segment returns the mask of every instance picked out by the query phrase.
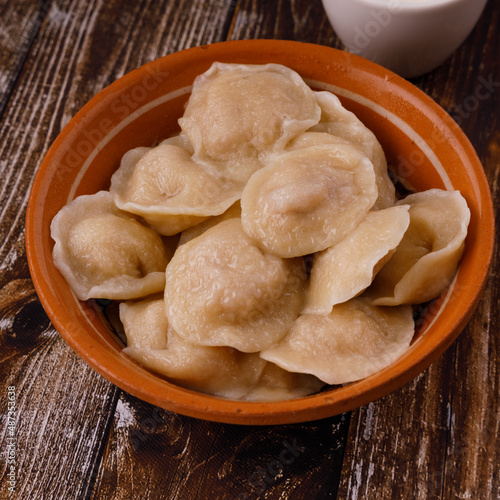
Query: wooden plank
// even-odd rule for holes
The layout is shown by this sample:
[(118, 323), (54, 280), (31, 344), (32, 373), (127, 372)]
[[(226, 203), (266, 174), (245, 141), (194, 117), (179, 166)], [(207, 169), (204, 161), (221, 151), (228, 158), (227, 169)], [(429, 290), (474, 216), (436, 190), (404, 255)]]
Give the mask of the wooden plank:
[(218, 424), (180, 416), (154, 407), (122, 392), (119, 399), (107, 447), (92, 499), (105, 498), (121, 499), (134, 498), (154, 499), (217, 498), (247, 499), (252, 498), (302, 498), (309, 494), (313, 498), (335, 498), (342, 458), (339, 447), (349, 423), (348, 417), (341, 416), (313, 423), (270, 427), (241, 426)]
[(262, 0), (240, 0), (237, 4), (234, 18), (227, 39), (247, 39), (260, 38), (289, 39), (304, 42), (321, 44), (339, 48), (340, 44), (329, 23), (324, 12), (321, 2), (317, 1), (313, 2), (304, 0), (269, 2)]
[[(498, 476), (499, 450), (499, 381), (498, 370), (499, 348), (497, 332), (499, 327), (496, 309), (500, 301), (498, 285), (499, 254), (497, 245), (490, 279), (475, 315), (453, 346), (423, 374), (402, 389), (353, 413), (339, 493), (339, 498), (357, 499), (363, 498), (466, 499), (491, 499), (500, 497), (500, 480)], [(500, 72), (494, 56), (498, 43), (499, 7), (490, 2), (476, 29), (463, 46), (441, 67), (431, 73), (413, 81), (447, 110), (460, 124), (477, 150), (489, 180), (494, 199), (499, 199), (498, 168), (500, 139), (498, 118), (499, 100)], [(482, 57), (483, 53), (491, 54), (487, 61)]]
[(5, 108), (10, 94), (27, 56), (30, 47), (38, 31), (40, 24), (47, 13), (47, 3), (30, 0), (22, 0), (14, 2), (0, 2), (0, 118)]
[(443, 467), (443, 457), (449, 419), (447, 404), (450, 389), (443, 387), (444, 374), (449, 373), (450, 355), (447, 353), (424, 374), (394, 393), (353, 412), (343, 469), (342, 481), (339, 490), (339, 498), (359, 499), (370, 498), (417, 498), (422, 499), (435, 498), (439, 479), (436, 474), (440, 474)]
[[(39, 302), (30, 279), (16, 279), (11, 281), (0, 290), (0, 346), (3, 360), (0, 366), (0, 379), (3, 383), (0, 404), (4, 420), (7, 415), (7, 409), (14, 411), (12, 427), (2, 426), (0, 437), (2, 451), (8, 450), (12, 453), (14, 470), (16, 498), (45, 498), (49, 493), (61, 498), (78, 498), (82, 491), (91, 480), (94, 464), (102, 443), (108, 431), (110, 415), (115, 403), (117, 390), (94, 372), (69, 349), (52, 327)], [(8, 499), (10, 465), (2, 459), (0, 473), (0, 497)], [(14, 403), (14, 408), (8, 406), (8, 395)]]

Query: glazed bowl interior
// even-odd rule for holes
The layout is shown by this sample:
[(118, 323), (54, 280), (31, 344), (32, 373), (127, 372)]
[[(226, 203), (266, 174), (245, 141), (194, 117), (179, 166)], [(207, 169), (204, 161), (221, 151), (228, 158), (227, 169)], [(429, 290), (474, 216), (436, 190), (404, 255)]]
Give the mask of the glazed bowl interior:
[[(160, 407), (186, 415), (221, 422), (244, 424), (280, 424), (319, 419), (353, 409), (381, 397), (409, 381), (432, 363), (450, 345), (467, 323), (476, 305), (487, 276), (493, 249), (493, 211), (490, 192), (481, 164), (467, 138), (446, 112), (417, 88), (389, 71), (362, 58), (327, 47), (288, 41), (252, 40), (219, 43), (190, 49), (163, 57), (129, 73), (96, 95), (66, 126), (43, 160), (32, 188), (26, 222), (27, 254), (33, 281), (41, 301), (55, 327), (66, 341), (89, 365), (123, 390)], [(300, 399), (269, 403), (230, 401), (182, 388), (140, 366), (122, 352), (123, 345), (95, 305), (78, 301), (53, 263), (50, 223), (55, 214), (74, 197), (109, 188), (110, 179), (125, 152), (139, 146), (150, 146), (179, 131), (178, 119), (182, 114), (195, 77), (209, 68), (214, 61), (256, 64), (279, 63), (296, 70), (313, 89), (331, 91), (373, 131), (384, 148), (390, 168), (409, 186), (416, 191), (432, 188), (459, 189), (471, 209), (471, 220), (464, 253), (456, 278), (442, 296), (429, 304), (417, 322), (417, 331), (410, 350), (391, 366), (365, 379)]]

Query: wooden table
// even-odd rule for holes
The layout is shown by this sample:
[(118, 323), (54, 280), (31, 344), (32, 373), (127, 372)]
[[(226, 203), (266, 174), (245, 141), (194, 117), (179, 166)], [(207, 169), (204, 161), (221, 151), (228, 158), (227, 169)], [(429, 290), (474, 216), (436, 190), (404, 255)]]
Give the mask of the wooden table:
[[(144, 0), (138, 1), (0, 0), (0, 356), (1, 362), (0, 497), (22, 499), (278, 499), (500, 499), (498, 428), (499, 424), (499, 255), (497, 246), (490, 278), (475, 315), (453, 346), (425, 372), (396, 392), (355, 411), (317, 422), (273, 427), (247, 427), (206, 422), (160, 410), (125, 393), (101, 377), (80, 360), (54, 330), (38, 300), (30, 278), (24, 245), (24, 217), (31, 183), (44, 154), (68, 120), (98, 91), (130, 70), (159, 57), (192, 46), (231, 39), (260, 38), (290, 39), (340, 47), (318, 0), (267, 1), (261, 0)], [(412, 82), (431, 96), (459, 122), (481, 158), (496, 201), (500, 196), (500, 67), (498, 62), (500, 2), (490, 0), (475, 30), (446, 64)], [(8, 476), (7, 459), (15, 459), (15, 476)], [(9, 480), (15, 478), (15, 493), (8, 492)], [(7, 411), (15, 411), (14, 425)]]

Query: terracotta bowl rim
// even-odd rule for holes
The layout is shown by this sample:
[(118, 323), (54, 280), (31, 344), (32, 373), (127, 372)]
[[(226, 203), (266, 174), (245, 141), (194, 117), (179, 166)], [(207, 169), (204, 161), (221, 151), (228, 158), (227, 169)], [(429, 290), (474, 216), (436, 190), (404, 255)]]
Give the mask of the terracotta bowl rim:
[[(63, 129), (45, 156), (36, 175), (29, 199), (26, 220), (26, 245), (28, 262), (35, 289), (52, 323), (70, 347), (94, 369), (118, 387), (141, 399), (166, 409), (197, 418), (228, 423), (260, 425), (293, 423), (315, 420), (352, 410), (388, 394), (416, 377), (447, 349), (465, 326), (473, 313), (486, 282), (493, 255), (494, 237), (493, 203), (485, 173), (474, 149), (467, 137), (445, 110), (427, 95), (409, 82), (386, 69), (363, 58), (326, 46), (286, 40), (265, 40), (258, 39), (220, 42), (179, 51), (150, 62), (126, 74), (98, 93), (85, 105)], [(139, 78), (154, 65), (161, 64), (173, 67), (181, 61), (185, 64), (190, 61), (228, 59), (237, 62), (241, 53), (250, 54), (259, 51), (267, 57), (285, 51), (296, 55), (299, 60), (323, 61), (330, 59), (338, 62), (345, 61), (345, 72), (366, 75), (369, 80), (390, 88), (423, 107), (459, 142), (481, 192), (481, 227), (489, 226), (488, 231), (479, 234), (480, 240), (473, 243), (481, 246), (481, 259), (474, 277), (474, 288), (466, 291), (466, 305), (461, 314), (447, 319), (446, 330), (439, 335), (430, 335), (410, 355), (406, 355), (388, 368), (364, 379), (331, 392), (327, 391), (309, 397), (277, 402), (246, 402), (225, 400), (179, 387), (143, 369), (138, 374), (133, 362), (111, 349), (103, 348), (101, 343), (88, 341), (88, 333), (73, 327), (69, 328), (59, 302), (57, 291), (47, 278), (47, 268), (39, 241), (40, 215), (50, 182), (45, 178), (58, 151), (68, 141), (77, 124), (93, 109)]]

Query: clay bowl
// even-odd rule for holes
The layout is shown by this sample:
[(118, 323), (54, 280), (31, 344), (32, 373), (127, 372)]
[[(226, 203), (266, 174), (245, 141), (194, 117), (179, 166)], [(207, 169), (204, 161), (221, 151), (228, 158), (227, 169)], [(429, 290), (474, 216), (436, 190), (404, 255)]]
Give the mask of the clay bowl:
[[(181, 414), (213, 421), (242, 424), (282, 424), (320, 419), (351, 410), (384, 396), (414, 378), (447, 349), (467, 323), (475, 308), (486, 280), (492, 255), (494, 232), (492, 200), (483, 169), (473, 148), (461, 130), (445, 111), (413, 85), (380, 66), (354, 55), (327, 47), (288, 41), (267, 40), (228, 41), (186, 50), (163, 57), (127, 74), (95, 96), (66, 126), (46, 155), (36, 177), (29, 202), (26, 223), (27, 254), (32, 277), (41, 302), (57, 330), (74, 351), (99, 373), (125, 391), (152, 404)], [(182, 388), (141, 367), (122, 352), (123, 345), (94, 306), (77, 300), (53, 263), (49, 224), (61, 207), (77, 196), (109, 188), (110, 178), (126, 151), (139, 146), (149, 146), (179, 130), (178, 123), (195, 77), (209, 68), (213, 61), (261, 64), (271, 62), (283, 64), (297, 71), (315, 89), (332, 91), (375, 133), (384, 148), (390, 166), (417, 190), (432, 188), (459, 189), (466, 199), (472, 213), (464, 254), (455, 280), (444, 294), (430, 304), (418, 321), (416, 335), (408, 352), (391, 366), (363, 380), (300, 399), (271, 403), (239, 402), (220, 399)]]

